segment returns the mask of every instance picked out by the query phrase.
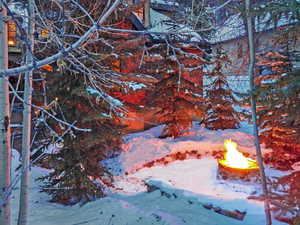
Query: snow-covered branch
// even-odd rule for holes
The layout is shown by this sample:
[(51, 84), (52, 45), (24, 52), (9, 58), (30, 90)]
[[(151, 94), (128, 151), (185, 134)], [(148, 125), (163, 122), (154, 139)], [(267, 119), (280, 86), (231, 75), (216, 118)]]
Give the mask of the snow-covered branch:
[(14, 68), (12, 68), (5, 70), (0, 70), (0, 77), (7, 76), (13, 76), (11, 75), (18, 76), (20, 72), (21, 73), (32, 70), (35, 70), (47, 64), (48, 64), (52, 63), (61, 58), (64, 57), (74, 50), (81, 46), (90, 36), (94, 31), (96, 31), (99, 26), (99, 25), (103, 24), (112, 13), (119, 5), (121, 2), (121, 0), (116, 0), (108, 10), (100, 17), (94, 23), (80, 38), (68, 47), (66, 48), (62, 48), (60, 51), (53, 55), (45, 58), (45, 59), (34, 61), (33, 63)]
[[(80, 128), (77, 127), (72, 124), (58, 118), (50, 113), (45, 109), (42, 107), (32, 104), (30, 105), (33, 107), (41, 111), (59, 123), (60, 123), (75, 130), (86, 132), (92, 131), (90, 129), (86, 129)], [(23, 103), (25, 104), (29, 104), (23, 100), (23, 99), (17, 92), (13, 86), (9, 81), (9, 86), (14, 95), (19, 100)]]

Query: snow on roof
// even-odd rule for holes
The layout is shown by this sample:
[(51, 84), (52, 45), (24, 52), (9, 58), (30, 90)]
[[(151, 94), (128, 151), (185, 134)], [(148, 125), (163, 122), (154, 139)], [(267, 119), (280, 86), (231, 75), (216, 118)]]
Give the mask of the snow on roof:
[(8, 6), (9, 10), (13, 13), (18, 14), (16, 15), (21, 15), (26, 16), (27, 14), (26, 8), (25, 7), (23, 3), (19, 2), (11, 2), (13, 3), (9, 3)]
[(193, 31), (193, 29), (187, 25), (183, 24), (179, 24), (173, 20), (169, 17), (153, 9), (150, 9), (150, 20), (151, 26), (148, 30), (151, 32), (165, 33), (167, 34), (169, 33), (176, 34), (176, 38), (177, 37), (184, 40), (197, 42), (198, 41), (202, 41), (203, 39), (197, 32)]
[(175, 0), (151, 0), (151, 3), (154, 4), (159, 4), (173, 6), (179, 6), (179, 3)]
[(214, 35), (209, 41), (213, 43), (216, 43), (224, 41), (229, 40), (245, 35), (245, 30), (242, 19), (241, 19), (239, 14), (238, 14), (231, 16), (228, 20), (227, 19), (223, 25), (217, 27)]
[(26, 8), (23, 3), (19, 2), (13, 2), (8, 4), (8, 15), (10, 16), (11, 14), (19, 16), (21, 16), (23, 20), (22, 20), (21, 24), (23, 28), (26, 28), (26, 25), (28, 21), (28, 14)]
[(169, 26), (166, 25), (166, 21), (170, 21), (171, 19), (167, 16), (163, 14), (156, 11), (157, 10), (150, 9), (150, 20), (151, 26), (150, 30), (154, 32), (165, 32), (168, 28), (169, 30)]
[[(246, 31), (243, 20), (240, 14), (237, 14), (230, 16), (223, 24), (216, 27), (216, 31), (214, 35), (209, 41), (211, 43), (217, 43), (226, 41), (238, 38), (243, 36), (246, 35)], [(258, 18), (257, 16), (255, 19), (255, 31), (258, 32), (266, 31), (275, 28), (275, 26), (274, 22), (271, 22), (271, 14), (269, 13), (262, 17)], [(286, 14), (288, 15), (282, 15), (279, 19), (277, 23), (277, 26), (283, 26), (288, 25), (296, 21), (291, 19), (291, 14)]]

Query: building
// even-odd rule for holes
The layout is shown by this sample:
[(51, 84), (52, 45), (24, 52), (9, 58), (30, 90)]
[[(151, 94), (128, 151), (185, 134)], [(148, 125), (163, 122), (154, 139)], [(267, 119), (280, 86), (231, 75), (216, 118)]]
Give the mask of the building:
[[(215, 14), (219, 14), (216, 18), (216, 31), (213, 38), (209, 41), (213, 45), (221, 45), (225, 49), (232, 55), (237, 56), (231, 60), (234, 62), (236, 68), (241, 68), (243, 64), (243, 60), (241, 57), (246, 55), (247, 47), (247, 40), (246, 21), (244, 21), (240, 13), (239, 14), (235, 14), (229, 11), (225, 6), (215, 11)], [(282, 46), (273, 44), (277, 38), (278, 40), (279, 31), (294, 25), (299, 26), (299, 19), (293, 17), (292, 13), (288, 12), (287, 14), (286, 12), (276, 15), (275, 19), (269, 12), (264, 15), (255, 17), (254, 25), (255, 33), (255, 43), (257, 47), (257, 52), (260, 53), (267, 52), (272, 50), (279, 51)], [(297, 43), (294, 43), (294, 47), (296, 52), (300, 52), (299, 43), (299, 38), (300, 37), (296, 38)], [(272, 2), (269, 0), (256, 1), (263, 5), (263, 3)], [(239, 72), (234, 70), (233, 68), (233, 72), (239, 74), (244, 74), (243, 69)], [(239, 0), (234, 1), (239, 2)], [(294, 63), (299, 63), (295, 61)]]

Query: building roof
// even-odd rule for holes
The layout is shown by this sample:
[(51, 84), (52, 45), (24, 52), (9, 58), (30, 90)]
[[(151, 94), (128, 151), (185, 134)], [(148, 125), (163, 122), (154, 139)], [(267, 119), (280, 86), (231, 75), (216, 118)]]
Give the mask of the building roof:
[(178, 23), (172, 19), (168, 16), (152, 8), (150, 10), (150, 20), (151, 26), (147, 29), (151, 32), (155, 32), (160, 34), (153, 34), (154, 39), (155, 38), (159, 38), (159, 36), (164, 36), (164, 34), (169, 34), (169, 37), (171, 37), (174, 39), (179, 39), (183, 41), (196, 42), (203, 42), (204, 40), (197, 32), (193, 31), (193, 29), (186, 24), (182, 24)]
[[(208, 42), (204, 40), (201, 36), (190, 27), (186, 24), (180, 24), (170, 17), (164, 14), (165, 10), (158, 10), (151, 5), (150, 12), (150, 27), (145, 27), (140, 19), (133, 13), (128, 17), (137, 30), (146, 30), (151, 32), (149, 36), (153, 43), (163, 41), (166, 39), (166, 35), (171, 41), (178, 41), (184, 43), (195, 43), (208, 47)], [(158, 0), (163, 2), (165, 0)]]
[[(216, 26), (215, 32), (211, 39), (208, 41), (213, 44), (225, 42), (235, 39), (241, 38), (245, 36), (246, 36), (246, 28), (241, 15), (239, 14), (233, 14), (235, 15), (231, 15), (228, 19), (226, 19), (224, 23)], [(293, 19), (291, 13), (286, 15), (282, 15), (278, 20), (276, 25), (272, 21), (270, 12), (263, 17), (257, 18), (256, 16), (255, 21), (255, 32), (262, 32), (269, 31), (277, 27), (279, 27), (289, 25), (294, 23), (298, 21), (297, 20)]]
[(168, 11), (178, 11), (179, 9), (179, 3), (175, 0), (151, 0), (151, 7), (152, 9)]
[(8, 15), (11, 16), (17, 16), (13, 19), (21, 20), (19, 19), (22, 19), (22, 21), (19, 21), (22, 26), (26, 26), (25, 25), (27, 22), (28, 14), (26, 8), (22, 2), (20, 2), (16, 1), (18, 2), (13, 2), (8, 4)]

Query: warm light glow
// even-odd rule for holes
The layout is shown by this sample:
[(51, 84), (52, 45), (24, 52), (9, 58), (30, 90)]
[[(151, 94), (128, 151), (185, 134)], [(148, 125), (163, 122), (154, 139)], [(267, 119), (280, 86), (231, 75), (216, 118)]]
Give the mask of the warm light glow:
[(8, 40), (8, 46), (15, 46), (16, 43), (14, 43), (16, 42), (12, 40)]
[(8, 46), (11, 47), (15, 47), (16, 45), (17, 28), (16, 23), (14, 21), (8, 21), (7, 28), (8, 26), (8, 33), (7, 31), (8, 41)]
[(258, 168), (256, 161), (255, 161), (250, 158), (245, 157), (242, 153), (238, 151), (237, 147), (237, 143), (232, 141), (231, 139), (228, 139), (224, 141), (224, 147), (226, 150), (225, 154), (224, 155), (224, 160), (221, 160), (219, 161), (222, 165), (233, 168), (248, 169), (253, 169)]
[(50, 31), (46, 29), (44, 29), (40, 32), (40, 36), (43, 38), (49, 38), (50, 34)]
[(51, 65), (47, 64), (41, 67), (41, 68), (49, 72), (52, 72), (53, 71), (53, 67)]

